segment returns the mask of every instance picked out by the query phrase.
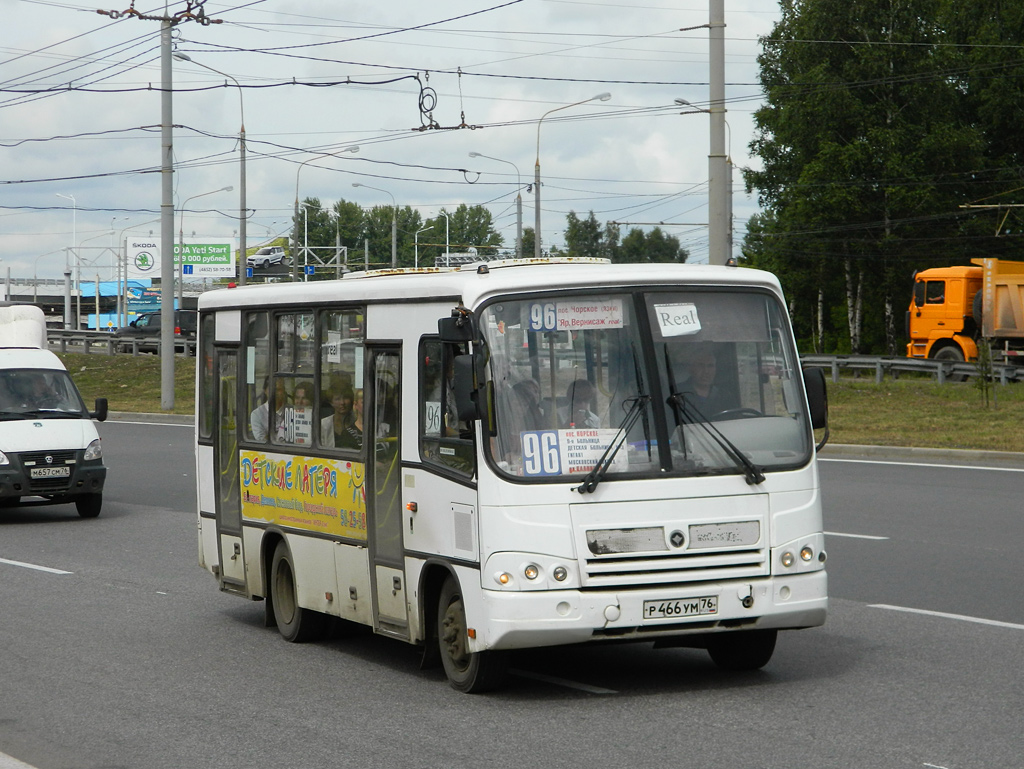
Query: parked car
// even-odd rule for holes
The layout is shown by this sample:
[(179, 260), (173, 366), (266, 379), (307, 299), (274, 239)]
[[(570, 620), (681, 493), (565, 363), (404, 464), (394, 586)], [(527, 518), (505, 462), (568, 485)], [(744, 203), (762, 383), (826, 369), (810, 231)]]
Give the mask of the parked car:
[[(161, 336), (161, 312), (142, 313), (126, 327), (120, 328), (115, 332), (116, 340), (115, 346), (118, 352), (131, 352), (136, 345), (139, 351), (156, 353)], [(196, 310), (175, 310), (175, 347), (177, 352), (188, 352), (193, 349), (196, 337), (198, 314)]]
[(255, 268), (267, 268), (272, 265), (284, 263), (285, 255), (283, 246), (267, 246), (259, 248), (254, 254), (247, 256), (247, 266)]

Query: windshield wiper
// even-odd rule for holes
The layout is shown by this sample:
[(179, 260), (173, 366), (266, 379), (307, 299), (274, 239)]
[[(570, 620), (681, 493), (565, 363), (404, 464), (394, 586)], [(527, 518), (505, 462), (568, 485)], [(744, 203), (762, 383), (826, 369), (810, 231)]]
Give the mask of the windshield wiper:
[(573, 489), (581, 494), (592, 493), (606, 474), (625, 438), (650, 400), (650, 396), (642, 394), (634, 398), (631, 407), (627, 412), (615, 435), (593, 468), (582, 480), (581, 484)]
[(761, 469), (752, 463), (749, 458), (716, 427), (691, 403), (687, 402), (685, 393), (673, 393), (668, 399), (683, 423), (702, 427), (705, 431), (735, 463), (737, 467), (743, 471), (746, 482), (750, 485), (756, 485), (761, 483), (765, 480), (765, 476)]

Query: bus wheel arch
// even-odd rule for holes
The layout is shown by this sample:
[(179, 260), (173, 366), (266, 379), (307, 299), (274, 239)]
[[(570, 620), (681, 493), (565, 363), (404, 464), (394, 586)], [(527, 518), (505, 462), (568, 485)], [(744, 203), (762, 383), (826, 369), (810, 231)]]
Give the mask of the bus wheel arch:
[(469, 651), (467, 622), (461, 588), (454, 575), (449, 575), (442, 584), (437, 603), (437, 645), (442, 664), (449, 682), (454, 689), (466, 693), (481, 693), (492, 690), (504, 682), (508, 662), (507, 653), (493, 650), (474, 652)]
[(442, 663), (439, 648), (437, 626), (439, 600), (442, 588), (446, 580), (454, 577), (447, 565), (435, 562), (426, 565), (420, 575), (418, 593), (420, 597), (419, 608), (423, 652), (420, 664), (422, 670), (440, 667)]

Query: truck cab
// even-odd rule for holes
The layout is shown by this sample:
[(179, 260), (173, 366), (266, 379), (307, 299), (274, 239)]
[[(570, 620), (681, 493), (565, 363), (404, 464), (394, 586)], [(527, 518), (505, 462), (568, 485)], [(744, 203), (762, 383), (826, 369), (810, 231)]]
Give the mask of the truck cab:
[(907, 315), (907, 357), (960, 361), (971, 360), (977, 357), (976, 335), (978, 330), (972, 307), (974, 299), (982, 287), (982, 268), (975, 266), (958, 266), (925, 270), (916, 273), (912, 300)]

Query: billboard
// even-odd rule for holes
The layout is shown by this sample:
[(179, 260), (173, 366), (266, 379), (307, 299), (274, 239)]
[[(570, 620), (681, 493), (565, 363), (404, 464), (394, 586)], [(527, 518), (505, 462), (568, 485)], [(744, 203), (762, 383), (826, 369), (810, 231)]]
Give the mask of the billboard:
[[(236, 246), (233, 238), (223, 239), (210, 238), (202, 241), (191, 239), (182, 244), (175, 243), (173, 248), (176, 274), (180, 258), (182, 276), (185, 280), (220, 277), (234, 277), (236, 273), (235, 260)], [(149, 238), (130, 238), (126, 240), (128, 278), (161, 278), (161, 252), (159, 239)]]

